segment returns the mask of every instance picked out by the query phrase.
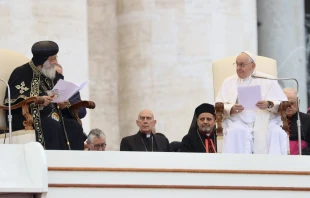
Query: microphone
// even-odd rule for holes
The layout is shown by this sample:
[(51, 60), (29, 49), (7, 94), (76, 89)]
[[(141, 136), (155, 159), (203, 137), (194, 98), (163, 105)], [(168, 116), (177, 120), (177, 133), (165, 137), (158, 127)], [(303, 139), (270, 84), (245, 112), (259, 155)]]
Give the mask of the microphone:
[(254, 73), (250, 76), (253, 78), (257, 78), (271, 80), (278, 80), (276, 81), (283, 80), (292, 80), (296, 82), (297, 88), (297, 103), (296, 101), (297, 107), (297, 121), (298, 137), (298, 145), (299, 155), (302, 155), (301, 142), (301, 125), (299, 111), (299, 99), (298, 95), (299, 91), (299, 84), (296, 78), (271, 78), (262, 76), (258, 76)]
[(8, 82), (0, 78), (0, 82), (1, 81), (5, 83), (8, 90), (8, 114), (9, 130), (9, 144), (12, 144), (12, 121), (11, 106), (11, 97), (9, 84), (7, 83)]

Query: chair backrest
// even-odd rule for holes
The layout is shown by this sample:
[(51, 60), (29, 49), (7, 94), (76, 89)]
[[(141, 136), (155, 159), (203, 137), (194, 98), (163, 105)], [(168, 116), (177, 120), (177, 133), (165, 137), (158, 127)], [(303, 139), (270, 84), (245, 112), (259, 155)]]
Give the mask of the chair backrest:
[[(233, 63), (235, 63), (237, 56), (233, 56), (225, 58), (218, 60), (212, 63), (213, 73), (214, 93), (214, 99), (215, 99), (222, 84), (225, 79), (230, 76), (236, 74), (236, 69), (233, 65)], [(257, 56), (256, 59), (256, 71), (259, 71), (268, 74), (272, 76), (277, 77), (277, 65), (276, 60), (269, 58), (261, 56)]]
[[(8, 81), (11, 74), (13, 70), (17, 67), (29, 62), (29, 58), (19, 53), (9, 50), (4, 49), (0, 49), (0, 70), (1, 70), (0, 74), (0, 78), (6, 81)], [(0, 83), (0, 96), (1, 104), (3, 104), (3, 102), (5, 95), (6, 87), (5, 83)], [(3, 110), (1, 113), (0, 111), (0, 128), (5, 128), (6, 126), (5, 118), (5, 114)], [(12, 88), (13, 87), (9, 88), (12, 89)]]

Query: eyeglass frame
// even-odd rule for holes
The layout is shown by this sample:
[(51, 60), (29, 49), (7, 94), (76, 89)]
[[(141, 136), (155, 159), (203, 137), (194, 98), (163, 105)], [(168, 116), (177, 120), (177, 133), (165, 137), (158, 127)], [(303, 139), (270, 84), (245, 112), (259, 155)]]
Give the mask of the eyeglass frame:
[(255, 62), (251, 62), (244, 64), (245, 63), (240, 64), (234, 63), (233, 64), (234, 67), (238, 67), (238, 66), (242, 68), (243, 68), (247, 65), (248, 65)]
[[(106, 148), (107, 144), (106, 143), (98, 144), (97, 144), (89, 143), (97, 150), (101, 148), (104, 148), (102, 149)], [(97, 149), (96, 146), (99, 146)]]
[(299, 101), (296, 100), (292, 101), (289, 100), (289, 102), (291, 106), (295, 106), (295, 105), (299, 104)]

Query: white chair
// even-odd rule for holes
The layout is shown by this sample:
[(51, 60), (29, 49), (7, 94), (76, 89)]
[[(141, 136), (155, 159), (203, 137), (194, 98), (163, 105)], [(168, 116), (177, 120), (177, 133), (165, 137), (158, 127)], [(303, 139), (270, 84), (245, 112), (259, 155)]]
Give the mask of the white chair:
[[(0, 49), (0, 61), (1, 59), (0, 67), (1, 69), (0, 78), (6, 81), (8, 81), (11, 74), (13, 70), (17, 67), (29, 62), (29, 59), (25, 56), (19, 53), (9, 50), (4, 49)], [(36, 141), (35, 131), (33, 130), (32, 123), (32, 117), (29, 113), (25, 112), (26, 122), (24, 123), (25, 129), (23, 130), (15, 131), (12, 135), (12, 142), (16, 144), (24, 144), (30, 142)], [(26, 112), (28, 109), (28, 104), (37, 100), (35, 97), (30, 100), (26, 101), (22, 104), (21, 103), (17, 105), (12, 106), (12, 109), (23, 108)], [(4, 111), (0, 112), (0, 128), (3, 130), (7, 130), (6, 121), (6, 115)], [(0, 135), (0, 144), (7, 143), (9, 143), (9, 134), (4, 133)], [(5, 97), (6, 90), (6, 86), (3, 82), (0, 85), (0, 98), (3, 100)], [(9, 109), (5, 106), (0, 106), (0, 109), (5, 110)]]
[[(216, 61), (212, 63), (213, 74), (214, 92), (214, 98), (216, 98), (219, 90), (224, 80), (228, 77), (232, 75), (236, 74), (236, 67), (233, 66), (233, 63), (235, 63), (237, 56), (229, 56), (231, 57), (224, 58)], [(261, 56), (256, 56), (256, 70), (270, 75), (276, 78), (277, 76), (277, 65), (276, 60), (269, 58)], [(222, 152), (222, 146), (223, 142), (222, 129), (223, 131), (222, 124), (223, 120), (225, 119), (223, 113), (223, 104), (217, 102), (215, 105), (217, 120), (217, 127), (218, 137), (217, 142), (218, 152)], [(285, 114), (285, 110), (289, 104), (288, 102), (282, 102), (280, 106), (279, 111), (281, 114), (281, 118), (283, 122), (283, 128), (287, 133), (288, 129), (287, 121)]]

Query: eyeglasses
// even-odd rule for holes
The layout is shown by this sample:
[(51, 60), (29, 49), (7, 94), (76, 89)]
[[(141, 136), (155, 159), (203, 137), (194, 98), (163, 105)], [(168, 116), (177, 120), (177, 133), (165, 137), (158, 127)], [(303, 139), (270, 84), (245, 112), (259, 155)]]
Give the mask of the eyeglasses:
[(92, 144), (94, 148), (98, 150), (98, 149), (103, 148), (105, 148), (107, 144), (105, 143), (101, 143), (103, 144)]
[(295, 101), (289, 101), (292, 106), (296, 105), (298, 103)]
[(233, 63), (234, 68), (235, 67), (239, 67), (238, 66), (242, 68), (243, 68), (247, 65), (252, 63), (254, 62), (249, 62), (251, 63), (245, 63), (247, 64), (242, 63), (242, 64)]
[(152, 120), (152, 117), (148, 116), (141, 116), (140, 115), (139, 120), (143, 121), (147, 120), (148, 121)]

